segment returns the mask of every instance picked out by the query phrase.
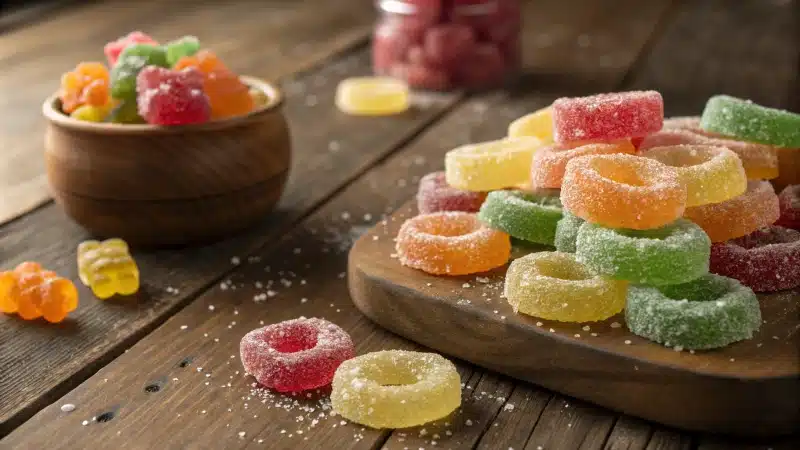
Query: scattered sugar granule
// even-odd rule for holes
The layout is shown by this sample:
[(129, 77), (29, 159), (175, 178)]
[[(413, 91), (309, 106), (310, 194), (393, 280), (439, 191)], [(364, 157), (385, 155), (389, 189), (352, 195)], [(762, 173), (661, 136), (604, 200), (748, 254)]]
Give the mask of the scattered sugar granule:
[(618, 322), (612, 322), (610, 325), (610, 327), (616, 329), (621, 327), (621, 324)]
[(629, 340), (626, 340), (625, 339), (624, 344), (629, 345), (633, 342)]
[(510, 403), (506, 404), (503, 409), (505, 410), (503, 411), (513, 411), (515, 407), (515, 405)]
[(215, 310), (215, 306), (213, 305), (209, 305), (208, 308), (209, 311), (213, 311)]
[(582, 330), (585, 331), (590, 331), (590, 326), (586, 325), (582, 327)]
[(463, 283), (462, 286), (462, 288), (469, 288), (472, 286), (468, 283)]
[(179, 328), (182, 330), (184, 330), (188, 329), (188, 325), (183, 325)]
[(87, 426), (89, 423), (89, 421), (88, 420), (84, 420), (82, 423), (83, 426)]
[(247, 432), (241, 431), (237, 433), (239, 434), (238, 435), (240, 439), (243, 439), (245, 437), (246, 433)]
[(236, 256), (235, 256), (230, 259), (232, 265), (239, 265), (241, 262), (240, 258)]
[(467, 426), (471, 426), (473, 425), (473, 421), (469, 419), (468, 418), (465, 422), (466, 427)]
[(74, 411), (76, 408), (77, 407), (73, 404), (68, 403), (63, 405), (60, 408), (62, 412), (68, 413)]

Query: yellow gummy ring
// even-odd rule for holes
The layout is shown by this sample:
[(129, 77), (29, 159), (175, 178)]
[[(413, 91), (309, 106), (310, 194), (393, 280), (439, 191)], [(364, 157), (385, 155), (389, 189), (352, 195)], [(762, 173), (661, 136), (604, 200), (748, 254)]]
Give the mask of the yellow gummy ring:
[(387, 77), (353, 77), (341, 81), (337, 87), (335, 102), (338, 108), (344, 112), (353, 115), (376, 116), (398, 114), (407, 110), (410, 105), (409, 86), (401, 80)]
[(445, 417), (461, 405), (461, 381), (454, 364), (438, 354), (398, 350), (389, 350), (365, 354), (343, 362), (336, 371), (332, 383), (331, 399), (334, 410), (343, 417), (351, 421), (374, 428), (403, 428), (420, 425)]
[(553, 128), (552, 107), (548, 106), (526, 115), (519, 118), (514, 121), (509, 125), (508, 132), (508, 137), (535, 137), (541, 140), (545, 143), (549, 144), (553, 142)]
[(450, 186), (460, 189), (478, 192), (496, 190), (524, 185), (529, 183), (530, 171), (534, 152), (544, 144), (540, 139), (533, 137), (519, 137), (462, 146), (448, 152), (445, 157), (445, 165), (446, 181)]
[(685, 183), (687, 190), (687, 207), (723, 202), (744, 193), (747, 187), (747, 179), (742, 162), (736, 153), (724, 147), (708, 145), (675, 145), (671, 146), (655, 147), (642, 152), (642, 156), (650, 158), (675, 168), (681, 180)]
[(628, 282), (596, 275), (585, 266), (576, 260), (575, 255), (561, 252), (537, 252), (512, 261), (507, 271), (504, 289), (504, 295), (516, 312), (551, 320), (566, 322), (583, 322), (604, 320), (622, 311), (625, 305)]

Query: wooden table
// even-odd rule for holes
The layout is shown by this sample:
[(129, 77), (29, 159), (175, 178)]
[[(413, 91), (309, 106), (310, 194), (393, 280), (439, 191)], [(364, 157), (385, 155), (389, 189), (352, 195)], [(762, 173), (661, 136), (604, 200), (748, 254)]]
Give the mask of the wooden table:
[[(418, 346), (378, 328), (357, 312), (349, 299), (345, 277), (347, 253), (353, 239), (414, 194), (419, 176), (442, 167), (444, 152), (460, 144), (500, 137), (511, 120), (565, 95), (647, 88), (663, 92), (668, 115), (698, 114), (710, 94), (726, 93), (797, 111), (798, 9), (797, 1), (539, 0), (524, 2), (525, 77), (513, 89), (479, 94), (419, 94), (415, 112), (393, 118), (369, 119), (344, 116), (333, 105), (333, 90), (339, 79), (369, 73), (369, 37), (375, 18), (371, 3), (363, 0), (229, 1), (173, 1), (106, 1), (56, 11), (30, 25), (16, 27), (0, 35), (0, 144), (5, 160), (27, 166), (33, 180), (39, 175), (43, 122), (39, 115), (39, 103), (56, 87), (59, 74), (81, 60), (99, 58), (101, 44), (132, 29), (142, 29), (162, 40), (192, 32), (240, 73), (280, 80), (288, 98), (286, 112), (292, 126), (295, 160), (289, 187), (278, 209), (256, 229), (223, 242), (198, 248), (153, 252), (135, 251), (145, 284), (135, 297), (101, 302), (81, 287), (81, 305), (68, 321), (58, 326), (0, 316), (0, 448), (261, 448), (648, 449), (800, 449), (800, 436), (759, 441), (683, 432), (612, 412), (458, 362), (464, 385), (464, 408), (445, 423), (399, 431), (366, 429), (333, 416), (322, 392), (289, 400), (252, 387), (238, 360), (238, 342), (244, 333), (263, 324), (301, 316), (322, 316), (339, 324), (352, 334), (358, 352)], [(88, 234), (67, 219), (52, 201), (0, 227), (0, 257), (4, 270), (31, 259), (76, 280), (75, 249)], [(72, 413), (61, 412), (65, 403), (77, 406)]]

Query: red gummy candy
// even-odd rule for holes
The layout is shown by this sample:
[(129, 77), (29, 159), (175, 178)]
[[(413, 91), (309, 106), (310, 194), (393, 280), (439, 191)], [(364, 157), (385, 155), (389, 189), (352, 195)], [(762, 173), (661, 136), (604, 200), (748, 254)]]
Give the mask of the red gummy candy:
[(486, 193), (466, 191), (449, 186), (446, 181), (445, 172), (441, 171), (427, 174), (419, 181), (419, 189), (417, 195), (417, 200), (418, 210), (420, 214), (425, 214), (442, 211), (451, 211), (478, 212), (487, 195)]
[(323, 319), (301, 317), (260, 328), (247, 333), (242, 339), (240, 345), (240, 355), (246, 373), (253, 375), (261, 385), (282, 392), (298, 392), (328, 385), (332, 381), (334, 373), (341, 363), (355, 356), (354, 345), (348, 333), (338, 326)]
[(377, 74), (387, 74), (393, 64), (406, 61), (406, 57), (410, 49), (414, 46), (421, 45), (428, 25), (422, 20), (413, 16), (397, 16), (383, 22), (376, 28), (373, 37), (373, 68)]
[(711, 244), (710, 272), (736, 279), (757, 292), (768, 292), (794, 288), (800, 286), (800, 231), (773, 225), (760, 229), (749, 235), (721, 243)]
[(558, 143), (592, 140), (611, 140), (645, 136), (660, 130), (663, 123), (663, 100), (661, 94), (655, 91), (632, 91), (630, 92), (610, 93), (578, 98), (559, 98), (553, 104), (554, 140)]
[(800, 230), (800, 185), (787, 185), (781, 192), (778, 197), (781, 214), (776, 224), (777, 225), (797, 230)]
[(394, 64), (391, 69), (389, 74), (394, 77), (404, 80), (411, 86), (421, 89), (439, 91), (449, 89), (451, 85), (450, 77), (445, 71), (430, 66), (406, 64), (401, 63), (399, 64)]
[(463, 60), (463, 64), (458, 68), (457, 75), (459, 81), (466, 87), (477, 88), (491, 87), (502, 82), (506, 72), (505, 60), (497, 47), (491, 44), (477, 44), (472, 50), (471, 54)]
[(104, 47), (104, 53), (108, 61), (111, 66), (115, 65), (122, 51), (130, 44), (140, 43), (158, 45), (156, 41), (141, 31), (133, 31), (127, 35), (108, 43)]
[(449, 17), (452, 22), (466, 25), (473, 29), (481, 40), (496, 43), (516, 38), (520, 30), (520, 18), (519, 2), (515, 0), (453, 0), (453, 6), (449, 13)]
[(448, 67), (470, 56), (476, 43), (474, 34), (471, 28), (467, 26), (459, 24), (441, 24), (430, 28), (425, 34), (424, 43), (424, 48), (426, 60), (437, 66)]
[(211, 109), (208, 97), (203, 90), (203, 74), (194, 68), (187, 68), (179, 71), (167, 69), (155, 66), (149, 66), (140, 71), (137, 77), (137, 100), (139, 113), (148, 123), (158, 125), (181, 125), (206, 122), (211, 118)]
[[(400, 2), (384, 2), (384, 5), (395, 3), (400, 9), (396, 9), (389, 6), (389, 11), (415, 18), (422, 21), (427, 24), (432, 24), (437, 22), (441, 16), (443, 8), (443, 0), (407, 0)], [(405, 3), (405, 7), (398, 4)]]

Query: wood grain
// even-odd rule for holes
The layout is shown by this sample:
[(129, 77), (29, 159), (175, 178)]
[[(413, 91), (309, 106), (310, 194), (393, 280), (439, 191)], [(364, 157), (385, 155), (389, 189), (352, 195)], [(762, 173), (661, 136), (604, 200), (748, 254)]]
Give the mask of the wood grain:
[[(114, 364), (102, 370), (71, 395), (77, 396), (62, 400), (29, 423), (48, 423), (48, 427), (60, 424), (72, 426), (71, 433), (53, 444), (66, 445), (74, 441), (90, 446), (89, 438), (108, 444), (108, 439), (116, 439), (116, 428), (108, 434), (98, 432), (99, 428), (85, 429), (72, 427), (76, 419), (59, 415), (58, 404), (69, 401), (94, 414), (124, 398), (127, 407), (124, 419), (101, 425), (122, 426), (124, 435), (141, 429), (164, 430), (146, 438), (198, 446), (203, 440), (197, 424), (199, 414), (188, 415), (178, 411), (185, 409), (186, 404), (173, 398), (167, 403), (151, 401), (152, 397), (140, 396), (134, 388), (148, 382), (141, 377), (173, 377), (172, 372), (165, 371), (187, 355), (201, 355), (205, 358), (219, 358), (211, 367), (230, 369), (227, 363), (245, 329), (258, 325), (258, 319), (272, 322), (303, 314), (352, 316), (357, 321), (352, 324), (338, 322), (354, 334), (354, 340), (367, 339), (359, 349), (391, 347), (400, 341), (379, 330), (355, 313), (348, 299), (345, 282), (339, 275), (345, 272), (345, 256), (341, 253), (310, 254), (315, 245), (325, 245), (331, 253), (333, 249), (346, 250), (349, 246), (349, 232), (358, 230), (366, 213), (366, 223), (373, 223), (386, 209), (397, 205), (412, 193), (419, 176), (441, 166), (441, 158), (445, 151), (459, 144), (475, 140), (483, 140), (504, 134), (506, 126), (512, 119), (549, 101), (557, 94), (529, 90), (537, 85), (530, 85), (527, 94), (521, 92), (515, 103), (509, 103), (507, 95), (500, 93), (479, 98), (464, 106), (401, 155), (391, 159), (392, 164), (370, 174), (352, 187), (335, 203), (316, 214), (277, 253), (268, 252), (261, 254), (262, 259), (272, 254), (271, 275), (267, 274), (261, 264), (251, 268), (250, 274), (239, 274), (234, 279), (246, 286), (235, 290), (213, 289), (151, 335), (146, 342), (116, 360), (122, 364), (128, 361), (151, 361), (152, 368), (134, 372), (119, 371)], [(176, 255), (162, 253), (158, 259), (145, 254), (136, 255), (142, 268), (148, 268), (154, 288), (168, 283), (184, 292), (203, 286), (197, 280), (210, 280), (209, 272), (229, 266), (229, 256), (245, 254), (246, 246), (234, 247), (231, 243), (207, 249), (204, 253), (186, 252)], [(525, 59), (535, 69), (556, 71), (563, 57), (571, 61), (567, 50), (575, 47), (575, 40), (582, 31), (568, 26), (569, 34), (565, 35), (563, 29), (571, 16), (582, 25), (596, 21), (592, 33), (601, 36), (615, 36), (629, 31), (619, 25), (621, 10), (632, 14), (632, 8), (613, 9), (603, 14), (604, 7), (591, 1), (572, 0), (568, 3), (561, 2), (535, 3), (527, 9), (530, 18), (541, 9), (556, 10), (565, 5), (571, 9), (584, 11), (586, 16), (568, 14), (565, 10), (559, 13), (561, 32), (558, 45), (563, 49), (538, 53), (534, 47)], [(346, 118), (332, 111), (324, 117), (305, 117), (306, 123), (316, 123), (317, 127), (305, 127), (309, 134), (322, 136), (341, 143), (340, 157), (350, 156), (356, 158), (355, 154), (343, 152), (349, 145), (356, 146), (361, 153), (360, 163), (365, 164), (366, 149), (383, 148), (400, 136), (399, 123), (421, 124), (407, 117), (393, 118), (385, 120)], [(254, 294), (264, 294), (264, 288), (254, 288), (254, 280), (260, 280), (263, 287), (270, 277), (277, 283), (279, 278), (275, 273), (284, 269), (283, 277), (287, 277), (290, 271), (308, 280), (307, 286), (313, 284), (320, 302), (315, 301), (308, 287), (297, 286), (295, 278), (289, 294), (278, 284), (270, 289), (280, 293), (268, 300), (269, 307), (251, 302)], [(266, 424), (265, 435), (275, 440), (274, 427), (286, 427), (287, 431), (295, 418), (286, 416), (284, 411), (275, 411), (267, 417), (263, 411), (258, 414), (262, 420), (249, 422), (247, 436), (252, 436)], [(206, 397), (201, 386), (198, 391), (186, 384), (171, 384), (179, 399), (191, 396), (192, 412), (200, 405), (223, 403), (223, 397)], [(41, 431), (31, 434), (25, 430), (39, 429), (39, 425), (25, 425), (7, 438), (9, 442), (35, 446), (48, 439), (49, 433)], [(649, 27), (641, 26), (637, 41), (628, 40), (625, 47), (614, 49), (613, 55), (623, 54), (630, 63), (635, 58)], [(227, 346), (218, 355), (206, 355), (207, 347), (198, 348), (196, 339), (206, 340), (202, 334), (208, 334), (210, 339), (217, 338)], [(346, 435), (341, 430), (329, 431), (331, 423), (325, 429), (325, 439), (332, 439), (327, 433), (333, 433), (338, 443), (350, 445), (357, 428), (345, 427)], [(293, 248), (300, 248), (303, 260), (314, 268), (285, 269), (276, 267), (281, 261), (291, 262), (296, 258)], [(362, 431), (365, 437), (353, 446), (357, 448), (361, 445), (368, 448), (387, 435)], [(134, 324), (119, 319), (122, 331), (158, 324), (158, 320), (141, 319)], [(537, 19), (542, 27), (530, 27), (530, 33), (552, 33), (555, 25), (548, 22), (547, 15)], [(327, 164), (330, 172), (346, 166), (343, 162), (323, 161), (305, 160), (304, 164), (311, 166)], [(225, 433), (218, 438), (220, 442), (230, 436), (235, 444), (239, 442), (236, 433), (221, 423), (213, 429)], [(301, 192), (290, 185), (286, 203), (297, 204), (302, 201)], [(322, 129), (328, 122), (334, 128), (337, 123), (353, 123), (348, 131), (338, 128), (344, 135)], [(657, 22), (665, 4), (653, 5), (645, 17)], [(279, 449), (308, 442), (285, 438), (274, 443)], [(305, 186), (309, 194), (319, 189), (324, 178)], [(322, 105), (329, 105), (329, 95), (323, 98), (323, 90), (319, 90), (315, 99)], [(200, 329), (195, 329), (209, 317), (219, 317), (224, 311), (228, 316), (206, 324)], [(239, 313), (233, 320), (230, 309), (223, 310), (221, 304), (229, 308), (238, 303)], [(101, 381), (107, 378), (127, 387), (122, 390)], [(18, 223), (25, 225), (47, 222), (41, 218), (27, 222), (27, 217)], [(183, 334), (175, 331), (184, 321), (189, 327)], [(238, 400), (245, 393), (239, 383), (235, 395)], [(214, 314), (208, 311), (209, 298), (216, 308)], [(62, 245), (61, 253), (71, 254), (71, 248)], [(435, 111), (442, 111), (434, 105), (443, 105), (441, 99), (430, 107)], [(301, 120), (293, 118), (291, 100), (288, 108), (290, 120)], [(234, 319), (237, 323), (232, 333), (227, 327)], [(158, 313), (162, 317), (172, 311), (160, 308)], [(494, 110), (490, 121), (486, 113), (490, 107)], [(325, 147), (325, 141), (317, 141), (316, 148)], [(592, 59), (582, 59), (587, 66), (593, 65)], [(624, 69), (617, 72), (617, 82), (622, 77)], [(103, 393), (98, 390), (101, 385), (109, 389)], [(295, 89), (287, 88), (287, 95), (292, 95)], [(310, 299), (307, 303), (299, 303), (302, 297)], [(168, 274), (164, 267), (176, 267)], [(377, 142), (369, 136), (383, 137)], [(101, 307), (94, 314), (103, 315)], [(316, 229), (312, 236), (307, 228)], [(306, 147), (296, 144), (298, 151)], [(69, 269), (65, 262), (59, 267)], [(209, 415), (215, 417), (225, 410)], [(204, 359), (202, 366), (211, 365)], [(144, 356), (139, 352), (149, 348)], [(329, 301), (336, 306), (328, 308)], [(345, 212), (348, 220), (341, 219)], [(170, 300), (166, 295), (161, 302)], [(165, 346), (176, 340), (183, 341)], [(114, 343), (122, 346), (118, 338)], [(213, 427), (203, 425), (202, 430)], [(157, 346), (148, 342), (160, 342)], [(174, 430), (186, 430), (176, 434)], [(308, 110), (300, 108), (306, 115)], [(194, 272), (191, 280), (188, 274)]]
[(0, 156), (6, 163), (0, 167), (0, 224), (49, 200), (43, 160), (44, 124), (40, 114), (40, 103), (56, 90), (61, 73), (72, 68), (80, 61), (103, 60), (102, 44), (134, 29), (141, 29), (160, 40), (168, 40), (187, 34), (197, 35), (204, 46), (217, 52), (230, 68), (240, 73), (273, 80), (304, 70), (336, 53), (363, 41), (370, 33), (375, 13), (371, 3), (358, 0), (335, 0), (320, 2), (309, 0), (290, 1), (272, 0), (255, 3), (243, 0), (221, 2), (177, 0), (157, 0), (133, 4), (124, 1), (112, 0), (71, 8), (43, 22), (0, 35), (0, 63), (5, 68), (0, 75), (0, 89), (4, 94), (0, 99)]
[[(159, 324), (235, 266), (230, 262), (234, 256), (242, 259), (266, 243), (272, 243), (307, 212), (439, 116), (460, 98), (460, 94), (420, 95), (415, 100), (418, 106), (406, 115), (372, 120), (342, 115), (333, 106), (333, 88), (342, 78), (369, 73), (369, 51), (363, 49), (334, 61), (322, 69), (283, 83), (286, 98), (285, 113), (295, 132), (293, 137), (294, 162), (286, 192), (276, 210), (253, 230), (216, 244), (177, 251), (143, 252), (134, 248), (134, 255), (141, 269), (144, 285), (141, 293), (131, 298), (102, 302), (93, 299), (88, 290), (79, 287), (82, 303), (64, 326), (50, 327), (27, 323), (8, 316), (0, 317), (0, 356), (4, 362), (0, 367), (0, 436), (93, 373)], [(0, 234), (0, 258), (3, 268), (9, 268), (25, 260), (38, 260), (45, 266), (77, 281), (75, 248), (79, 242), (90, 237), (85, 231), (73, 223), (53, 204), (6, 225)], [(55, 343), (44, 347), (41, 342), (50, 340)]]

